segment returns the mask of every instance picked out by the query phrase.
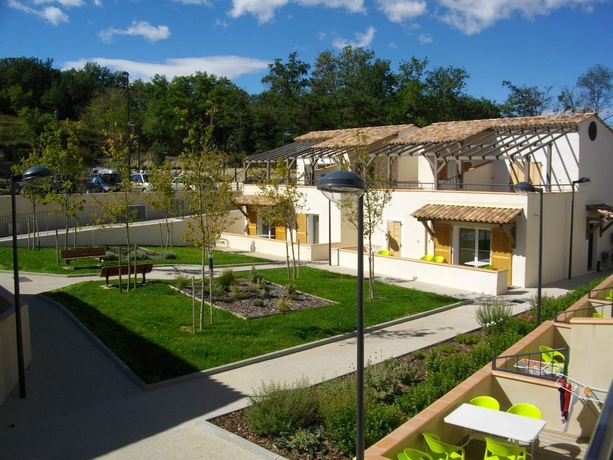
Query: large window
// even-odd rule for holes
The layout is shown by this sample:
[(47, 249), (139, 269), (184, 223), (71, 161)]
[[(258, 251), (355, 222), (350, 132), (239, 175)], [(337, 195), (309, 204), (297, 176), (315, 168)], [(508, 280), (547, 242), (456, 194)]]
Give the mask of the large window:
[(459, 257), (459, 264), (464, 264), (474, 262), (478, 262), (484, 265), (490, 264), (491, 248), (491, 231), (486, 229), (460, 228), (459, 239), (460, 250)]

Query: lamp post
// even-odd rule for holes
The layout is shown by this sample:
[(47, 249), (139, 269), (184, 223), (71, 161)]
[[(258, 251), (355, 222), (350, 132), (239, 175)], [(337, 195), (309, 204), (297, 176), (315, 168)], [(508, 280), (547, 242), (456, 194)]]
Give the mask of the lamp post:
[(26, 398), (25, 367), (21, 311), (18, 252), (16, 214), (16, 184), (20, 181), (27, 181), (52, 176), (52, 171), (47, 168), (40, 166), (34, 166), (27, 169), (23, 174), (11, 176), (11, 193), (12, 215), (12, 234), (13, 256), (14, 286), (14, 300), (16, 332), (18, 367), (19, 385), (19, 392), (20, 398)]
[(364, 460), (364, 310), (363, 277), (364, 273), (363, 258), (363, 195), (366, 190), (366, 182), (359, 176), (352, 172), (340, 170), (327, 174), (320, 181), (317, 188), (332, 202), (339, 204), (346, 204), (357, 200), (358, 221), (357, 236), (357, 252), (358, 256), (357, 265), (357, 351), (356, 374), (356, 399), (357, 403), (356, 418), (356, 460)]
[(514, 185), (515, 192), (522, 193), (531, 193), (538, 192), (540, 195), (539, 229), (539, 241), (538, 264), (537, 296), (536, 315), (536, 326), (538, 327), (541, 323), (541, 302), (542, 280), (542, 255), (543, 223), (543, 188), (538, 188), (527, 182), (521, 182)]
[(569, 281), (572, 277), (572, 261), (573, 241), (574, 219), (574, 204), (575, 188), (575, 184), (580, 184), (592, 182), (589, 178), (585, 177), (581, 177), (581, 178), (572, 182), (571, 214), (570, 223), (570, 235), (569, 252), (568, 275)]
[[(130, 113), (130, 104), (129, 81), (129, 73), (125, 70), (122, 74), (126, 79), (126, 101), (127, 107), (126, 105), (127, 110), (126, 123), (126, 141), (129, 142), (129, 138), (130, 134), (129, 135)], [(131, 161), (130, 156), (130, 146), (128, 143), (128, 157), (127, 161), (129, 167)]]

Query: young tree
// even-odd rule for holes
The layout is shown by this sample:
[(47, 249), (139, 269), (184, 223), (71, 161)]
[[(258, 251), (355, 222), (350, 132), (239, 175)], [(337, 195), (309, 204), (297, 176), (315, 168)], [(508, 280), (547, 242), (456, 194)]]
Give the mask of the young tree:
[(175, 198), (176, 192), (172, 187), (173, 175), (168, 164), (164, 163), (161, 167), (153, 169), (149, 175), (149, 180), (154, 188), (144, 196), (150, 205), (163, 212), (165, 216), (166, 242), (161, 234), (161, 247), (166, 248), (172, 245), (172, 228), (170, 218), (177, 216), (177, 203)]
[[(373, 236), (382, 223), (384, 209), (391, 199), (392, 183), (386, 175), (386, 168), (383, 162), (379, 163), (375, 157), (371, 157), (367, 147), (368, 141), (368, 136), (358, 131), (356, 135), (357, 146), (348, 157), (338, 158), (342, 169), (349, 170), (353, 166), (354, 172), (363, 178), (367, 185), (367, 189), (363, 196), (363, 235), (367, 242), (366, 248), (368, 253), (369, 267), (369, 299), (374, 300), (375, 248), (372, 241)], [(351, 225), (357, 228), (358, 224), (357, 203), (349, 203), (342, 206)], [(364, 249), (358, 247), (358, 255)]]
[(305, 206), (305, 199), (304, 194), (299, 191), (297, 187), (297, 182), (299, 178), (293, 178), (285, 160), (281, 157), (277, 162), (276, 167), (271, 176), (271, 180), (260, 184), (258, 195), (264, 198), (268, 201), (275, 204), (269, 207), (263, 207), (260, 214), (264, 222), (269, 225), (273, 225), (282, 226), (287, 234), (289, 235), (292, 261), (292, 269), (290, 269), (290, 256), (288, 247), (286, 244), (286, 257), (288, 272), (288, 279), (297, 279), (298, 268), (296, 259), (295, 250), (294, 234), (297, 229), (297, 215), (301, 213)]
[(596, 65), (591, 67), (583, 74), (578, 78), (577, 83), (580, 93), (580, 98), (581, 104), (585, 107), (586, 111), (592, 111), (599, 115), (604, 109), (611, 108), (613, 93), (613, 69), (602, 65)]
[[(208, 112), (211, 122), (207, 127), (201, 124), (193, 125), (184, 125), (189, 134), (185, 141), (187, 145), (181, 157), (185, 173), (185, 187), (184, 192), (188, 201), (188, 212), (191, 216), (187, 223), (187, 230), (183, 239), (202, 249), (202, 283), (205, 279), (206, 254), (212, 257), (212, 252), (223, 231), (234, 222), (235, 218), (230, 213), (233, 200), (231, 178), (223, 173), (224, 153), (212, 148), (210, 143), (213, 126), (212, 121), (215, 111), (212, 107)], [(201, 302), (200, 315), (200, 329), (203, 328), (204, 297)], [(210, 301), (210, 323), (213, 324), (213, 307)]]

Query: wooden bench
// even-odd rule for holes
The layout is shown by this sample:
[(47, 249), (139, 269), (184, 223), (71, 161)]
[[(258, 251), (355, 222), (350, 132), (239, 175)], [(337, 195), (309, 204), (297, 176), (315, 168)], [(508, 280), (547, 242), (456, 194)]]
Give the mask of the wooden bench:
[(106, 256), (106, 251), (104, 247), (94, 247), (90, 248), (63, 249), (61, 249), (61, 257), (68, 266), (71, 260), (85, 259), (96, 258), (101, 262)]
[(127, 265), (120, 265), (106, 266), (102, 268), (99, 277), (106, 277), (106, 285), (110, 284), (109, 283), (109, 277), (113, 276), (126, 275), (128, 274), (128, 268), (131, 275), (132, 274), (141, 274), (143, 279), (142, 284), (146, 283), (146, 273), (150, 273), (152, 271), (153, 263), (143, 263), (145, 264)]

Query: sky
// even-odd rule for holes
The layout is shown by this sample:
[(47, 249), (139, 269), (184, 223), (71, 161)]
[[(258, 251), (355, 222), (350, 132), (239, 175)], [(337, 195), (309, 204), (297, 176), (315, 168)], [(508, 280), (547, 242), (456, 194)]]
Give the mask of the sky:
[(506, 80), (517, 86), (535, 86), (542, 90), (550, 87), (550, 95), (557, 96), (563, 87), (574, 87), (578, 77), (597, 63), (613, 69), (613, 0), (0, 0), (0, 57), (32, 57), (53, 60), (53, 67), (61, 69), (80, 68), (87, 62), (95, 62), (114, 71), (128, 71), (130, 80), (138, 78), (147, 81), (156, 74), (164, 75), (170, 80), (175, 76), (194, 74), (198, 71), (225, 77), (253, 95), (264, 91), (261, 80), (268, 72), (268, 65), (278, 59), (285, 63), (291, 53), (296, 52), (298, 59), (313, 66), (318, 55), (324, 51), (338, 52), (345, 46), (359, 46), (374, 52), (376, 57), (389, 61), (393, 72), (397, 72), (399, 64), (412, 58), (429, 59), (428, 70), (450, 66), (464, 68), (469, 75), (466, 91), (471, 96), (503, 102), (510, 92), (502, 83)]

